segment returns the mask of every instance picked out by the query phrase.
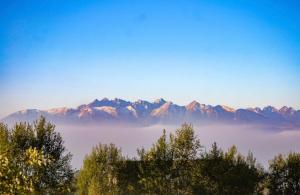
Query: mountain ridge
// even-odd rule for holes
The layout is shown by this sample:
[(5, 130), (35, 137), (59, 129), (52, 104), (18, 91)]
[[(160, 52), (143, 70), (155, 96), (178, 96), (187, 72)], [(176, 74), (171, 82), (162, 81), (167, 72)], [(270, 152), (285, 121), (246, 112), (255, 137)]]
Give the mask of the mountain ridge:
[(51, 121), (58, 123), (85, 123), (90, 122), (103, 124), (108, 123), (122, 123), (146, 125), (165, 123), (179, 123), (186, 122), (193, 123), (216, 122), (223, 122), (237, 124), (257, 124), (278, 127), (300, 127), (300, 110), (285, 106), (279, 109), (272, 106), (267, 106), (263, 108), (241, 108), (235, 109), (225, 105), (218, 105), (214, 106), (193, 101), (185, 106), (178, 105), (170, 101), (167, 101), (162, 98), (156, 100), (152, 102), (144, 100), (139, 100), (132, 102), (117, 98), (113, 99), (104, 98), (100, 100), (96, 99), (88, 104), (83, 104), (75, 108), (59, 107), (61, 108), (53, 108), (48, 110), (28, 109), (13, 113), (2, 119), (1, 121), (9, 123), (24, 121), (30, 122), (42, 115), (49, 119)]

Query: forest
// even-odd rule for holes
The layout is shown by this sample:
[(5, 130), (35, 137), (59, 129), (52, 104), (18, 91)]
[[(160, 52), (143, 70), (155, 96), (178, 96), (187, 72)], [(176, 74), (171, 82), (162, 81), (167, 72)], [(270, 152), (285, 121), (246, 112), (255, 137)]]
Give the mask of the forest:
[(269, 168), (262, 167), (250, 151), (246, 156), (242, 155), (234, 145), (225, 151), (214, 142), (210, 148), (205, 148), (195, 134), (192, 124), (184, 124), (173, 133), (168, 134), (163, 129), (161, 135), (150, 148), (138, 148), (136, 157), (130, 158), (123, 155), (121, 148), (114, 144), (97, 144), (90, 153), (86, 155), (80, 170), (73, 169), (71, 165), (72, 154), (65, 148), (63, 138), (55, 129), (55, 125), (47, 122), (46, 118), (42, 117), (33, 123), (17, 123), (10, 129), (6, 124), (0, 123), (0, 194), (88, 194), (92, 195), (105, 194), (202, 194), (230, 195), (241, 194), (280, 194), (285, 195), (300, 194), (300, 153), (279, 154), (269, 161)]

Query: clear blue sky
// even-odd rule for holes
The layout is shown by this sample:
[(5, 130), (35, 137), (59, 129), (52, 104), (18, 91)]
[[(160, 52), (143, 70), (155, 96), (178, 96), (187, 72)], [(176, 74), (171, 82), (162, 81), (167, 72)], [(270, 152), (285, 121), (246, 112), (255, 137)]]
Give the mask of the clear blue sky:
[(209, 104), (224, 104), (234, 107), (243, 107), (273, 105), (277, 107), (287, 105), (300, 109), (300, 1), (261, 0), (237, 1), (210, 0), (206, 1), (193, 0), (171, 1), (141, 0), (99, 0), (95, 1), (73, 0), (16, 1), (4, 0), (0, 5), (0, 117), (20, 109), (31, 108), (47, 109), (52, 107), (67, 106), (74, 107), (80, 104), (89, 102), (96, 98), (123, 98), (129, 100), (144, 99), (151, 100), (162, 97), (180, 104), (186, 104), (193, 100)]

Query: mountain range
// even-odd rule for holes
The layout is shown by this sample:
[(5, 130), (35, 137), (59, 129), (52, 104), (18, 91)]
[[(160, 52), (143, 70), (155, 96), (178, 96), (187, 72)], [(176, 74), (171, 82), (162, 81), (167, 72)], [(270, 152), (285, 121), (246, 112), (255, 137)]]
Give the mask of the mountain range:
[(262, 108), (246, 108), (234, 109), (230, 107), (222, 105), (211, 106), (194, 101), (185, 106), (181, 106), (165, 100), (163, 99), (158, 99), (153, 102), (142, 100), (131, 102), (116, 98), (111, 100), (106, 98), (100, 100), (96, 99), (92, 103), (80, 105), (76, 108), (68, 108), (64, 107), (47, 110), (30, 109), (14, 112), (1, 120), (9, 124), (22, 121), (26, 121), (31, 122), (40, 116), (43, 115), (49, 120), (59, 124), (63, 123), (64, 124), (92, 123), (101, 124), (128, 124), (143, 125), (145, 126), (154, 124), (167, 123), (169, 124), (186, 122), (196, 124), (218, 122), (233, 124), (253, 124), (266, 125), (272, 127), (280, 127), (289, 128), (300, 127), (300, 110), (296, 110), (290, 107), (285, 106), (279, 109), (269, 106)]

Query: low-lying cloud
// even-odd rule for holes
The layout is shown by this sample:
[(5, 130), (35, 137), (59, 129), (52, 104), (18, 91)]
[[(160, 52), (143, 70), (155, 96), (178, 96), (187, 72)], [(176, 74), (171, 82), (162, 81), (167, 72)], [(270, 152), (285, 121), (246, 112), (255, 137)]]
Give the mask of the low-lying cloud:
[[(222, 125), (216, 124), (214, 125), (210, 125), (194, 126), (196, 134), (204, 147), (204, 150), (209, 150), (212, 143), (216, 141), (220, 147), (226, 150), (232, 145), (236, 145), (241, 153), (246, 155), (249, 150), (253, 152), (258, 161), (266, 168), (268, 164), (268, 160), (272, 159), (277, 153), (287, 153), (291, 151), (298, 152), (300, 151), (300, 130), (292, 130), (274, 131), (255, 126), (233, 125)], [(162, 133), (162, 129), (166, 129), (169, 132), (174, 131), (180, 126), (168, 125), (156, 125), (148, 127), (135, 127), (113, 126), (57, 126), (57, 130), (62, 134), (67, 148), (73, 155), (72, 165), (79, 170), (85, 155), (91, 152), (93, 146), (97, 145), (99, 143), (113, 143), (122, 149), (123, 154), (132, 157), (137, 156), (136, 149), (142, 147), (149, 148), (157, 139)]]

